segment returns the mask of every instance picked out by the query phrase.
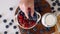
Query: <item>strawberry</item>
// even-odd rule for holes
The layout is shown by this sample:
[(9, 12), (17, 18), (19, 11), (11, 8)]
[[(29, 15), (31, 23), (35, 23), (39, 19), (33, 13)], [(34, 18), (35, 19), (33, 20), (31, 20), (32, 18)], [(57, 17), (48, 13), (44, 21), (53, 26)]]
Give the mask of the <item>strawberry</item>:
[(19, 20), (20, 19), (23, 19), (23, 16), (22, 15), (18, 15)]
[(30, 23), (30, 25), (31, 27), (35, 25), (36, 23), (36, 22), (31, 20)]

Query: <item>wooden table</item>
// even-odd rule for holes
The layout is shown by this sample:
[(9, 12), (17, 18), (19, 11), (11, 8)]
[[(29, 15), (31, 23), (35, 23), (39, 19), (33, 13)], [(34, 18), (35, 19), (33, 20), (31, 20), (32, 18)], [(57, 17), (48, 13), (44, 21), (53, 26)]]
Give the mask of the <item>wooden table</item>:
[[(46, 31), (46, 27), (45, 27), (40, 23), (42, 23), (41, 20), (40, 21), (34, 28), (27, 30), (23, 29), (19, 27), (21, 34), (29, 34), (27, 33), (32, 34), (50, 34), (54, 32), (55, 30), (55, 26), (53, 27), (51, 27), (49, 31)], [(34, 5), (35, 5), (35, 10), (39, 12), (41, 15), (42, 16), (46, 13), (51, 13), (52, 11), (51, 12), (51, 8), (49, 4), (49, 3), (44, 0), (40, 0), (37, 4), (36, 1)], [(37, 28), (34, 30), (32, 29)], [(35, 30), (36, 30), (36, 31), (35, 32)]]

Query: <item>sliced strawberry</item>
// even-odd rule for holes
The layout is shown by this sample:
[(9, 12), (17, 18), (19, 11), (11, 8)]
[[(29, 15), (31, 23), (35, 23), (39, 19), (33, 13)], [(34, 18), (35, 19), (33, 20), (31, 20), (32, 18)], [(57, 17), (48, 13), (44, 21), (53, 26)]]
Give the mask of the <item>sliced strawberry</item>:
[(23, 23), (23, 19), (19, 19), (19, 21), (22, 25)]
[(29, 24), (25, 24), (24, 26), (25, 28), (29, 28)]
[(19, 20), (20, 19), (23, 19), (23, 16), (22, 15), (18, 15)]

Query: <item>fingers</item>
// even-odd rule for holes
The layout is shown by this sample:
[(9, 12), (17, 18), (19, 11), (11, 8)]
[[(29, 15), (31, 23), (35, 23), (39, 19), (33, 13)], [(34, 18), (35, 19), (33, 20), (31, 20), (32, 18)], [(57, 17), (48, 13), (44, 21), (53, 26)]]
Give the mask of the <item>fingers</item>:
[(34, 1), (32, 0), (32, 2), (31, 3), (27, 2), (29, 3), (24, 3), (19, 5), (20, 8), (24, 13), (27, 18), (29, 18), (28, 15), (28, 7), (32, 8), (31, 9), (31, 15), (33, 18), (34, 10)]
[(27, 11), (26, 13), (25, 11), (25, 17), (26, 15), (27, 19), (29, 18), (28, 15)]
[(21, 5), (20, 3), (19, 7), (22, 11), (22, 13), (23, 11), (25, 15), (28, 19), (28, 14), (27, 7), (23, 4)]
[(34, 12), (34, 6), (35, 5), (31, 6), (31, 15), (33, 18)]

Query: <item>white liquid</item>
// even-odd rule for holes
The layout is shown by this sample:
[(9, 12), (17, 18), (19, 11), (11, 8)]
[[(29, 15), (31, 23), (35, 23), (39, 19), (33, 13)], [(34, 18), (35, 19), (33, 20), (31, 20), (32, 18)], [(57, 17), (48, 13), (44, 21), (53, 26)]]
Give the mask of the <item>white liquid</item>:
[(46, 18), (46, 25), (53, 25), (55, 22), (55, 17), (52, 15), (48, 15)]

